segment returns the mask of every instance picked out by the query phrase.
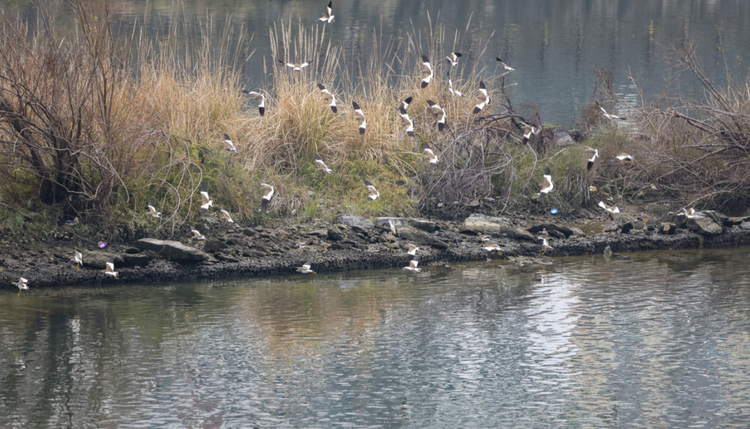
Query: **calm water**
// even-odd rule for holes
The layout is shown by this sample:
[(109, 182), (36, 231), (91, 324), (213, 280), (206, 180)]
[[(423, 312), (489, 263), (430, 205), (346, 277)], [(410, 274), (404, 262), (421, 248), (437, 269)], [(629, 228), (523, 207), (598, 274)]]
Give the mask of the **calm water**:
[(497, 268), (497, 262), (461, 265), (451, 271), (430, 267), (418, 275), (395, 270), (159, 286), (126, 286), (104, 289), (72, 289), (0, 295), (0, 427), (249, 427), (539, 427), (748, 427), (750, 412), (750, 247), (730, 250), (647, 253), (606, 261), (599, 257), (559, 260), (554, 267)]
[[(453, 49), (464, 53), (457, 73), (467, 72), (477, 65), (486, 81), (499, 74), (494, 58), (498, 55), (518, 70), (506, 78), (516, 104), (530, 102), (540, 107), (542, 122), (572, 125), (593, 94), (595, 71), (601, 66), (613, 72), (615, 90), (621, 98), (620, 110), (639, 103), (635, 85), (627, 78), (630, 72), (647, 96), (651, 97), (663, 90), (689, 95), (702, 94), (702, 87), (690, 76), (681, 76), (667, 59), (669, 48), (679, 40), (687, 38), (697, 43), (698, 57), (710, 76), (720, 84), (726, 81), (726, 73), (744, 82), (750, 66), (750, 2), (743, 0), (463, 0), (334, 0), (336, 22), (327, 27), (326, 39), (345, 51), (345, 66), (356, 75), (357, 64), (365, 66), (372, 56), (374, 33), (384, 41), (403, 42), (407, 33), (420, 32), (423, 51), (427, 49), (427, 31), (430, 21), (446, 28), (445, 55)], [(239, 45), (239, 56), (243, 58), (254, 52), (243, 68), (247, 85), (251, 87), (269, 84), (263, 65), (270, 61), (269, 28), (282, 22), (302, 22), (308, 28), (322, 25), (315, 22), (325, 9), (326, 0), (309, 1), (229, 0), (214, 2), (191, 0), (109, 0), (121, 33), (129, 35), (143, 24), (147, 40), (162, 40), (172, 33), (181, 41), (196, 40), (199, 33), (209, 33), (217, 43), (225, 33), (235, 37), (243, 29), (253, 36), (252, 42)], [(30, 1), (16, 0), (26, 18), (36, 16)], [(486, 42), (487, 52), (483, 57), (478, 55)]]

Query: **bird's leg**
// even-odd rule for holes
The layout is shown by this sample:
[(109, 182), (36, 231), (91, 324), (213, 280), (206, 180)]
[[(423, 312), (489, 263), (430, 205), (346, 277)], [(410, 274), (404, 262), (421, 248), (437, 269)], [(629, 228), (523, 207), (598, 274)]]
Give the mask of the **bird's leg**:
[(20, 297), (22, 290), (20, 289), (19, 288), (18, 295), (16, 296)]
[(546, 246), (545, 248), (544, 246), (541, 251), (540, 250), (542, 256), (544, 256), (547, 250)]
[(76, 268), (78, 269), (76, 270), (80, 270), (80, 264), (77, 264)]

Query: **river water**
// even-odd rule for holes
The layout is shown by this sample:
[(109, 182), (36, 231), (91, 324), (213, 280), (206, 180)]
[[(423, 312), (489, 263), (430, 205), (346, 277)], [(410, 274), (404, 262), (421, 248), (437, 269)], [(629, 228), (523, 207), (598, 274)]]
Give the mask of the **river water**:
[(606, 261), (600, 256), (558, 259), (553, 267), (499, 267), (498, 261), (454, 265), (453, 270), (429, 266), (420, 274), (390, 270), (162, 285), (130, 285), (108, 288), (33, 290), (26, 295), (0, 294), (0, 427), (415, 427), (748, 427), (750, 413), (750, 247), (724, 250), (669, 251), (631, 254)]

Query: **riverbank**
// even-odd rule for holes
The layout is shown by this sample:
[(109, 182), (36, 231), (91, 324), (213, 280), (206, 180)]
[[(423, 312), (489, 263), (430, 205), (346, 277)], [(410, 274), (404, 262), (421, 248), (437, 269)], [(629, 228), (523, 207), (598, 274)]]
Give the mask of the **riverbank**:
[[(145, 237), (129, 242), (113, 243), (100, 250), (96, 241), (82, 239), (74, 234), (75, 226), (63, 227), (45, 240), (25, 240), (3, 238), (0, 242), (0, 288), (8, 290), (16, 288), (10, 283), (23, 275), (29, 280), (30, 289), (79, 285), (103, 286), (133, 283), (222, 278), (236, 276), (249, 277), (279, 275), (297, 275), (296, 268), (308, 262), (317, 273), (383, 268), (400, 268), (408, 265), (411, 256), (407, 254), (408, 244), (419, 246), (420, 266), (425, 270), (449, 269), (452, 262), (492, 259), (518, 264), (551, 264), (555, 257), (601, 254), (608, 245), (613, 252), (728, 247), (750, 245), (750, 216), (733, 218), (717, 215), (701, 216), (703, 223), (674, 214), (659, 220), (647, 215), (633, 217), (626, 215), (612, 221), (598, 213), (583, 212), (565, 219), (555, 217), (523, 215), (515, 218), (471, 214), (462, 221), (391, 218), (366, 219), (351, 215), (340, 216), (333, 222), (316, 222), (288, 227), (274, 226), (243, 227), (208, 217), (196, 226), (208, 239), (204, 241), (192, 241), (187, 230), (171, 241)], [(104, 275), (101, 271), (109, 258), (114, 258), (118, 279)], [(84, 265), (79, 269), (68, 263), (76, 249), (83, 253)], [(551, 248), (544, 251), (533, 239), (544, 234), (544, 230)], [(500, 252), (482, 253), (482, 245), (498, 244)], [(387, 225), (389, 219), (397, 228), (394, 242)], [(489, 242), (481, 243), (479, 233), (490, 235)]]

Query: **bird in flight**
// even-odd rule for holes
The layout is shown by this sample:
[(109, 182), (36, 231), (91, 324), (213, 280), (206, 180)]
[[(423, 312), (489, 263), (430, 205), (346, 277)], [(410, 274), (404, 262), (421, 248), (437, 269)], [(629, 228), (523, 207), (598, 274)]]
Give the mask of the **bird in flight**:
[(462, 55), (460, 52), (453, 52), (444, 58), (450, 63), (452, 67), (456, 67), (459, 59)]
[(422, 60), (421, 64), (422, 70), (423, 75), (428, 75), (422, 78), (421, 87), (423, 89), (427, 87), (431, 80), (434, 76), (434, 72), (431, 65), (429, 60), (426, 55), (422, 55)]
[(544, 179), (541, 190), (539, 194), (540, 197), (544, 197), (554, 189), (554, 184), (552, 180), (551, 173), (549, 167), (546, 167), (543, 175)]
[(423, 155), (427, 158), (429, 163), (433, 166), (437, 165), (439, 159), (430, 146), (426, 143), (425, 142), (424, 147)]
[(224, 137), (224, 149), (231, 152), (238, 153), (238, 152), (230, 137), (225, 132)]
[(264, 191), (264, 195), (262, 196), (261, 207), (263, 208), (267, 206), (270, 202), (273, 196), (274, 196), (275, 190), (273, 186), (263, 182), (261, 182), (260, 185)]
[(204, 214), (208, 212), (208, 210), (212, 205), (213, 207), (213, 202), (214, 201), (210, 200), (209, 195), (205, 186), (206, 185), (201, 185), (201, 189), (200, 193), (201, 199), (201, 205), (200, 214)]
[(449, 91), (452, 97), (463, 97), (463, 95), (460, 91), (456, 90), (453, 89), (452, 81), (450, 77), (450, 72), (446, 72), (449, 87)]
[(156, 210), (154, 206), (151, 201), (148, 201), (147, 206), (147, 207), (149, 211), (148, 215), (153, 217), (157, 219), (160, 218), (162, 214)]
[(298, 64), (292, 63), (285, 63), (284, 61), (280, 60), (279, 61), (280, 63), (285, 65), (293, 70), (293, 71), (297, 72), (301, 72), (303, 68), (309, 66), (312, 60), (307, 60), (303, 62)]
[(260, 116), (264, 116), (265, 108), (265, 103), (266, 99), (263, 93), (253, 91), (243, 90), (242, 91), (242, 92), (255, 99), (261, 102), (259, 103), (258, 107)]
[(380, 195), (380, 194), (374, 186), (368, 180), (364, 180), (364, 184), (365, 184), (367, 188), (368, 194), (367, 200), (373, 201), (377, 199)]
[(595, 101), (596, 106), (603, 112), (603, 116), (611, 120), (626, 120), (626, 117), (619, 116), (611, 114), (608, 113), (598, 102), (599, 101)]
[(335, 173), (329, 168), (328, 168), (324, 161), (321, 158), (318, 153), (314, 153), (314, 157), (316, 165), (318, 171), (324, 172), (330, 174)]
[(334, 22), (334, 16), (332, 12), (332, 1), (329, 1), (328, 5), (327, 6), (327, 11), (323, 13), (323, 15), (317, 20), (326, 23), (330, 23)]
[(403, 268), (403, 270), (406, 270), (414, 272), (421, 272), (421, 268), (418, 268), (418, 265), (420, 258), (419, 256), (414, 256), (414, 258), (410, 261), (409, 266)]
[(507, 65), (500, 57), (496, 57), (496, 59), (504, 68), (507, 72), (511, 72), (515, 71), (515, 69)]
[(447, 113), (446, 113), (445, 109), (440, 106), (432, 100), (427, 100), (429, 108), (434, 115), (441, 115), (438, 121), (438, 130), (443, 131), (446, 124)]
[(587, 166), (587, 170), (591, 170), (593, 166), (595, 160), (599, 157), (598, 150), (587, 146), (586, 151), (588, 158)]
[(319, 83), (317, 85), (320, 90), (324, 95), (326, 100), (330, 100), (330, 102), (329, 106), (334, 114), (337, 113), (337, 109), (336, 100), (332, 93), (323, 85)]
[(475, 107), (472, 114), (476, 114), (483, 110), (486, 106), (490, 104), (491, 100), (483, 81), (480, 81), (479, 86), (479, 93), (480, 91), (479, 97), (480, 101)]
[(352, 102), (356, 118), (360, 121), (359, 128), (359, 134), (362, 135), (364, 134), (366, 130), (367, 122), (366, 118), (362, 110), (358, 104), (356, 102)]

